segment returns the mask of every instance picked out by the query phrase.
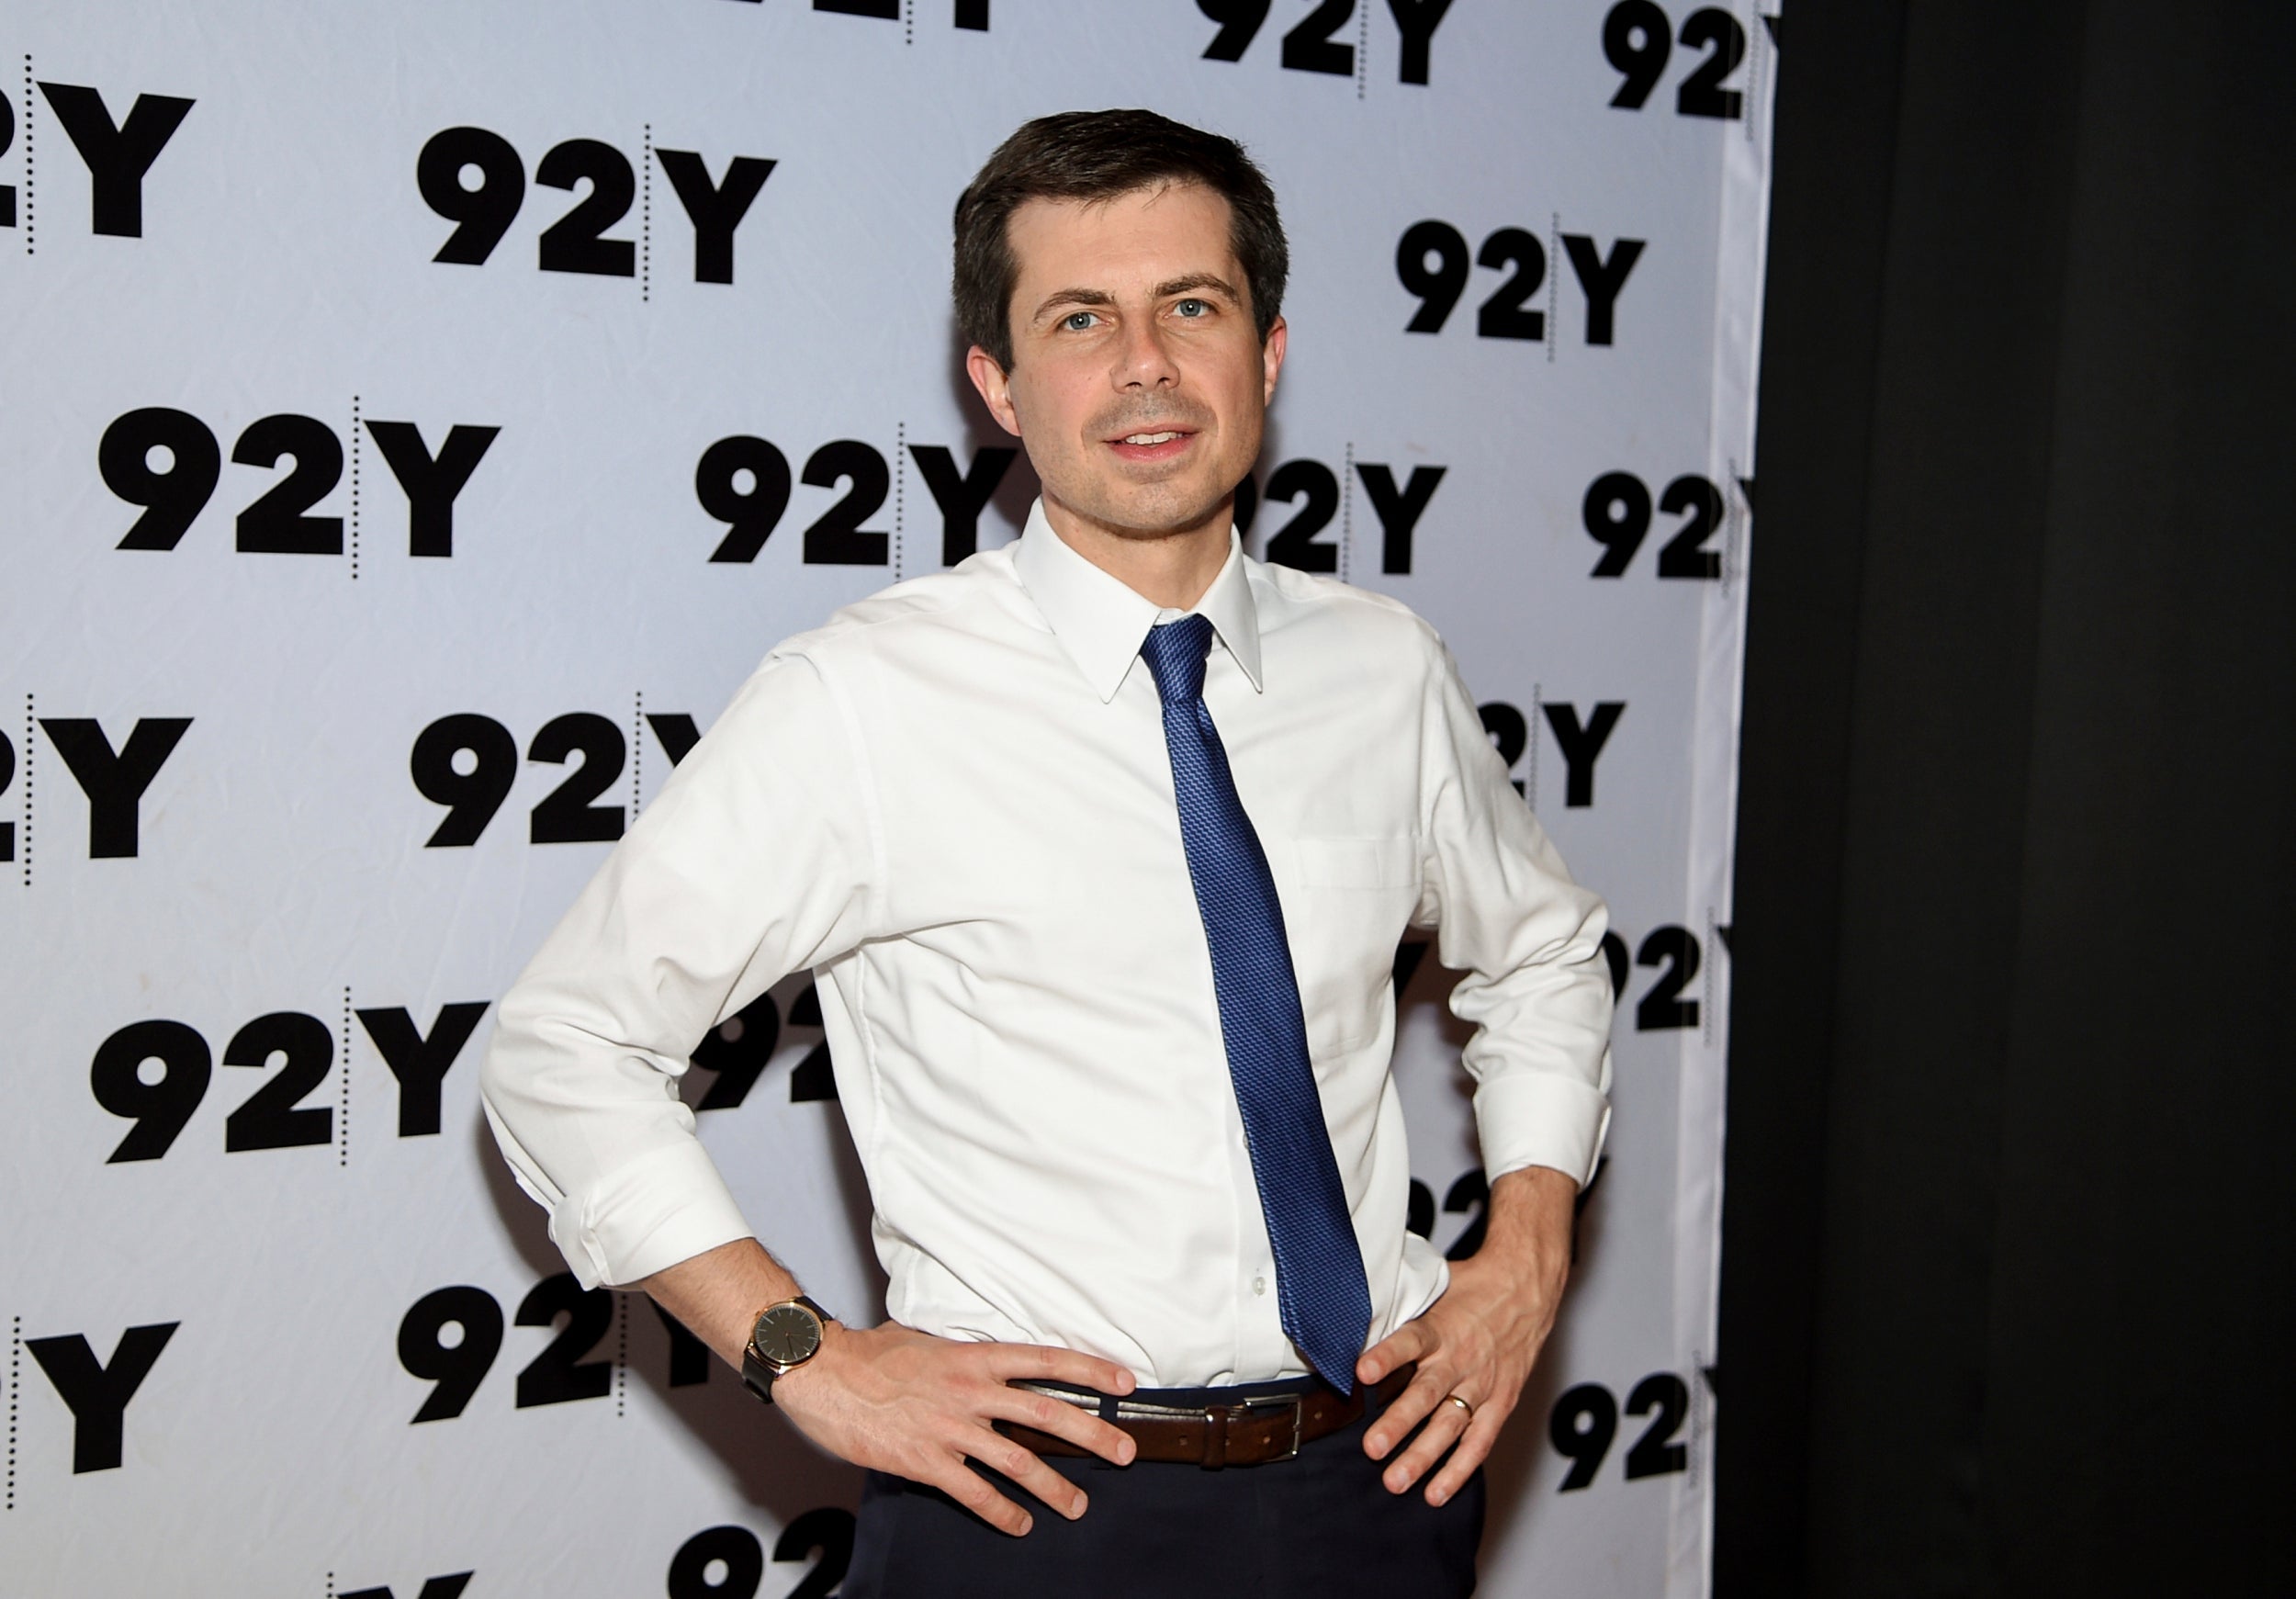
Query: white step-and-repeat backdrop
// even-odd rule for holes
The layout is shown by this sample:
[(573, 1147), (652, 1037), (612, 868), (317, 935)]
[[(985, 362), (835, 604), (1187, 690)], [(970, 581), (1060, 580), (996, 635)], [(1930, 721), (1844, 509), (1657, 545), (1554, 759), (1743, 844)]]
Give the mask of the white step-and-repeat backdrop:
[[(976, 166), (1019, 120), (1055, 109), (1141, 104), (1242, 138), (1272, 174), (1293, 237), (1292, 348), (1248, 527), (1254, 551), (1400, 596), (1446, 635), (1531, 805), (1615, 915), (1616, 1113), (1602, 1174), (1582, 1202), (1571, 1302), (1495, 1467), (1486, 1592), (1687, 1596), (1705, 1591), (1729, 870), (1776, 15), (1660, 0), (404, 0), (388, 6), (14, 0), (0, 23), (0, 463), (6, 568), (0, 582), (0, 1289), (6, 1437), (0, 1591), (12, 1595), (825, 1595), (843, 1571), (858, 1477), (799, 1440), (639, 1299), (578, 1289), (482, 1132), (474, 1083), (495, 1000), (626, 824), (772, 642), (876, 588), (1015, 536), (1033, 480), (966, 391), (946, 302), (950, 208)], [(799, 974), (698, 1049), (688, 1093), (749, 1217), (824, 1301), (860, 1317), (881, 1290), (809, 985)], [(1440, 969), (1399, 954), (1416, 1225), (1457, 1254), (1475, 1244), (1482, 1192)]]

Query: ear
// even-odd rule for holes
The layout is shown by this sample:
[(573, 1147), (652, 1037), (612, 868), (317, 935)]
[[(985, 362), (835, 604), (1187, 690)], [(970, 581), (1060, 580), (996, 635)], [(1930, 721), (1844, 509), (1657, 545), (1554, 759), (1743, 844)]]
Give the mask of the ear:
[(1264, 377), (1264, 404), (1271, 401), (1276, 390), (1288, 343), (1288, 325), (1279, 316), (1270, 329), (1263, 348)]
[(994, 419), (1008, 433), (1016, 436), (1020, 434), (1017, 412), (1010, 396), (1008, 378), (1004, 369), (985, 349), (976, 344), (969, 348), (965, 360), (967, 374)]

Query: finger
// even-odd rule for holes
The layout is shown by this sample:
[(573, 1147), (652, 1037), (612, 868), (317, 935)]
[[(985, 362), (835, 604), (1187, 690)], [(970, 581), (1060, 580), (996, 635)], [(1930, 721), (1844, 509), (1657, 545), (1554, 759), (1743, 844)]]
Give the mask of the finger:
[(1423, 1319), (1407, 1323), (1362, 1354), (1356, 1368), (1358, 1379), (1367, 1383), (1377, 1383), (1402, 1366), (1433, 1355), (1440, 1344), (1439, 1334)]
[(999, 1389), (984, 1406), (984, 1413), (1005, 1421), (1015, 1422), (1061, 1438), (1120, 1466), (1131, 1464), (1137, 1448), (1135, 1440), (1128, 1434), (1100, 1418), (1094, 1411), (1044, 1394), (1011, 1388)]
[(949, 1494), (951, 1499), (996, 1528), (1016, 1537), (1028, 1534), (1033, 1520), (1022, 1507), (992, 1487), (985, 1479), (969, 1467), (961, 1452), (936, 1450), (933, 1466), (918, 1479)]
[(1494, 1399), (1479, 1407), (1473, 1420), (1468, 1424), (1451, 1455), (1426, 1487), (1425, 1499), (1430, 1505), (1440, 1506), (1447, 1502), (1464, 1486), (1487, 1458), (1514, 1404)]
[(1423, 1365), (1405, 1390), (1384, 1410), (1366, 1434), (1364, 1444), (1367, 1454), (1373, 1459), (1382, 1458), (1444, 1400), (1452, 1388), (1449, 1374), (1440, 1368)]
[(1017, 1378), (1033, 1380), (1064, 1382), (1119, 1395), (1131, 1392), (1137, 1382), (1129, 1368), (1080, 1352), (1037, 1345), (986, 1344), (978, 1346), (982, 1358), (1000, 1382)]
[(1385, 1470), (1382, 1480), (1390, 1492), (1403, 1493), (1449, 1451), (1471, 1424), (1467, 1410), (1444, 1399), (1436, 1404), (1424, 1426), (1400, 1458)]
[(974, 1428), (962, 1447), (970, 1457), (1025, 1489), (1066, 1519), (1075, 1520), (1083, 1515), (1088, 1503), (1086, 1495), (1025, 1447), (985, 1426)]

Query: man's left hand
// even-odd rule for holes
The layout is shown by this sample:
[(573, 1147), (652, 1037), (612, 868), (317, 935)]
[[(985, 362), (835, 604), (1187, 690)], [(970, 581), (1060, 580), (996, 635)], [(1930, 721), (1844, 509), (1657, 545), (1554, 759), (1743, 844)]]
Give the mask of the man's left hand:
[(1365, 1436), (1365, 1452), (1373, 1459), (1383, 1458), (1424, 1419), (1425, 1426), (1382, 1476), (1390, 1492), (1404, 1493), (1449, 1451), (1450, 1457), (1425, 1488), (1425, 1500), (1434, 1506), (1447, 1502), (1484, 1461), (1514, 1408), (1555, 1321), (1569, 1268), (1576, 1183), (1567, 1173), (1533, 1165), (1506, 1173), (1491, 1187), (1486, 1240), (1476, 1255), (1451, 1264), (1448, 1289), (1426, 1312), (1365, 1352), (1356, 1365), (1356, 1379), (1369, 1385), (1412, 1360), (1419, 1368), (1409, 1386), (1377, 1419)]

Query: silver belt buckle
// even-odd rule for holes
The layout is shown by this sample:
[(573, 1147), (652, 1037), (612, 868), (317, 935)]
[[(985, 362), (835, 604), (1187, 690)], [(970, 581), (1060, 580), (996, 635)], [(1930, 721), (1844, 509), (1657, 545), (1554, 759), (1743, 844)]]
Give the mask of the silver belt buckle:
[[(1304, 1394), (1275, 1395), (1240, 1401), (1225, 1408), (1248, 1414), (1283, 1408), (1289, 1409), (1291, 1424), (1290, 1438), (1286, 1453), (1276, 1458), (1276, 1461), (1287, 1461), (1297, 1458), (1302, 1440)], [(1205, 1416), (1209, 1424), (1210, 1417), (1208, 1410)]]

